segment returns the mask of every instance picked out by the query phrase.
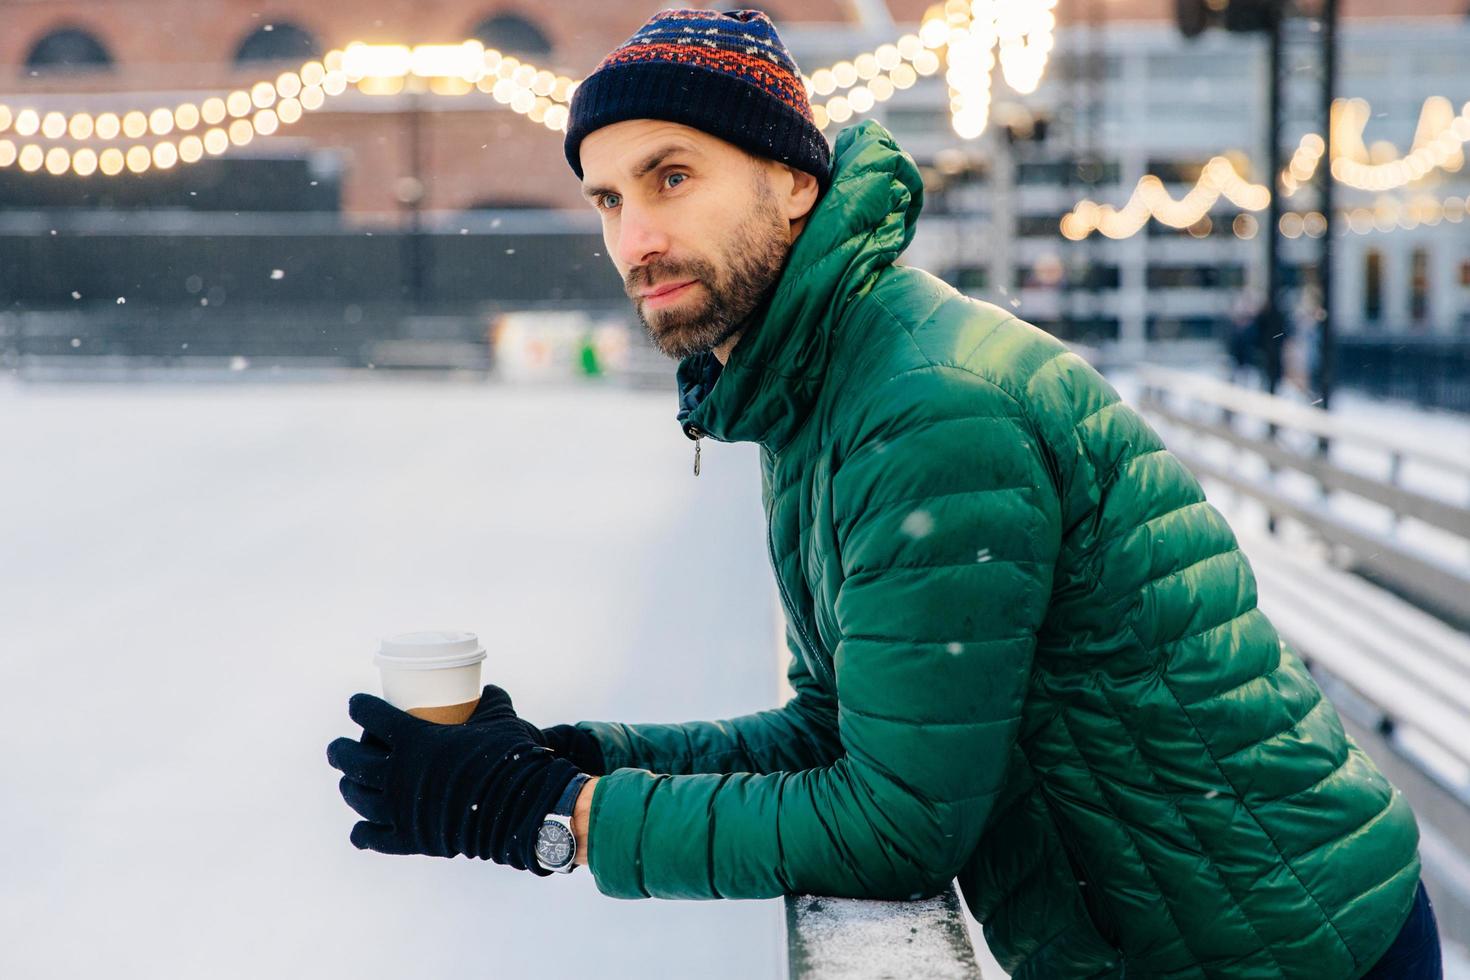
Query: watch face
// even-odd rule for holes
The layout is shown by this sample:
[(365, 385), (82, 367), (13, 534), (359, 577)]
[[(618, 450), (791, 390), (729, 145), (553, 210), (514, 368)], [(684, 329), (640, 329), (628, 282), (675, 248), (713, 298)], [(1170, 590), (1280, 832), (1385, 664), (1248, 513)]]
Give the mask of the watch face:
[(561, 824), (548, 821), (539, 829), (536, 847), (536, 854), (541, 863), (549, 868), (559, 868), (571, 862), (575, 852), (575, 839), (569, 830)]

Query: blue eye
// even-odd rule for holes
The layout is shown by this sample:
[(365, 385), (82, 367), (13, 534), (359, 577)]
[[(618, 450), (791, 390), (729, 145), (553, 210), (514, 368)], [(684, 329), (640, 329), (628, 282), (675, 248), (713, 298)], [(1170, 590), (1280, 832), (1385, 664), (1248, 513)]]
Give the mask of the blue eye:
[(683, 178), (687, 179), (687, 175), (680, 173), (671, 173), (666, 178), (666, 182), (675, 178)]
[(620, 196), (613, 194), (603, 194), (598, 202), (599, 208), (606, 210), (616, 207)]

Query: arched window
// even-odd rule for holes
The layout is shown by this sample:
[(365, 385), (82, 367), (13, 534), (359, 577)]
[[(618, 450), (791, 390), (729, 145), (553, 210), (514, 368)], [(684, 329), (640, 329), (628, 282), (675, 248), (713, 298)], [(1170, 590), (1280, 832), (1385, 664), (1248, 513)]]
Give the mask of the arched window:
[(99, 40), (87, 31), (76, 28), (64, 28), (49, 33), (34, 44), (26, 58), (25, 67), (28, 73), (109, 70), (112, 65), (112, 58)]
[(308, 32), (292, 24), (283, 22), (262, 25), (246, 37), (239, 46), (234, 59), (236, 64), (273, 61), (304, 61), (320, 57), (322, 50), (315, 38)]
[(514, 14), (497, 14), (482, 21), (472, 30), (470, 37), (479, 41), (487, 48), (518, 55), (545, 56), (552, 53), (552, 44), (545, 34), (533, 23), (525, 18)]

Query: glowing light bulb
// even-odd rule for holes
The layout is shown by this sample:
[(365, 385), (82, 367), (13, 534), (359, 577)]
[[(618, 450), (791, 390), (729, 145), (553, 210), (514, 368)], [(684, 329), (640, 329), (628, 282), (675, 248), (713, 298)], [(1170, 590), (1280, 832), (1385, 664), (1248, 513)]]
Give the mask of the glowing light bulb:
[(79, 176), (85, 177), (94, 174), (98, 167), (98, 157), (96, 152), (90, 148), (84, 147), (77, 150), (72, 158), (72, 170)]
[(151, 167), (152, 157), (148, 147), (138, 144), (129, 148), (126, 154), (126, 162), (128, 170), (138, 175), (145, 172)]
[(54, 176), (58, 176), (65, 173), (70, 169), (71, 162), (69, 150), (60, 146), (51, 148), (45, 157), (45, 167), (48, 173)]
[(277, 93), (283, 98), (293, 98), (299, 94), (303, 86), (301, 76), (294, 72), (288, 71), (278, 76), (275, 86)]
[(168, 169), (174, 166), (178, 160), (177, 147), (170, 141), (164, 141), (157, 144), (154, 148), (152, 156), (154, 168), (162, 169)]

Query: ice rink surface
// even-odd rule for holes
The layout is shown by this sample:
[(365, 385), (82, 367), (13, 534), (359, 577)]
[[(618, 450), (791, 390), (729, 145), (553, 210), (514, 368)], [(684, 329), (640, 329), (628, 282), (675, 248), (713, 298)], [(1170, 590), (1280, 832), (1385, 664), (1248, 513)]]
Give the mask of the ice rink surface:
[(541, 725), (588, 718), (634, 721), (729, 717), (776, 703), (775, 606), (753, 446), (705, 446), (702, 476), (691, 476), (693, 448), (677, 427), (671, 379), (669, 392), (416, 383), (63, 385), (1, 383), (0, 581), (5, 749), (0, 755), (0, 976), (18, 978), (339, 978), (596, 976), (775, 977), (785, 961), (781, 902), (621, 902), (601, 897), (586, 870), (545, 880), (466, 858), (391, 857), (355, 850), (347, 840), (355, 815), (341, 799), (324, 748), (333, 737), (360, 733), (345, 713), (349, 694), (379, 688), (371, 657), (379, 634), (425, 628), (474, 629), (488, 645), (485, 678), (506, 686), (522, 715)]
[[(0, 555), (0, 698), (7, 744), (0, 756), (0, 978), (401, 978), (406, 976), (545, 977), (573, 971), (603, 978), (759, 978), (785, 975), (781, 902), (627, 902), (602, 898), (586, 871), (544, 880), (473, 860), (390, 857), (354, 849), (347, 836), (356, 817), (341, 799), (324, 748), (333, 737), (360, 733), (345, 714), (351, 692), (379, 690), (371, 655), (380, 634), (417, 629), (473, 629), (487, 644), (486, 677), (508, 688), (521, 714), (540, 725), (586, 718), (641, 721), (731, 717), (777, 701), (776, 601), (766, 550), (756, 448), (705, 442), (701, 477), (692, 477), (693, 447), (676, 426), (673, 389), (643, 392), (593, 384), (504, 386), (377, 379), (330, 383), (256, 381), (238, 376), (228, 382), (128, 384), (0, 382)], [(1425, 427), (1344, 398), (1362, 416), (1425, 438)], [(1446, 976), (1470, 976), (1457, 948)], [(987, 980), (1004, 976), (980, 947)]]

